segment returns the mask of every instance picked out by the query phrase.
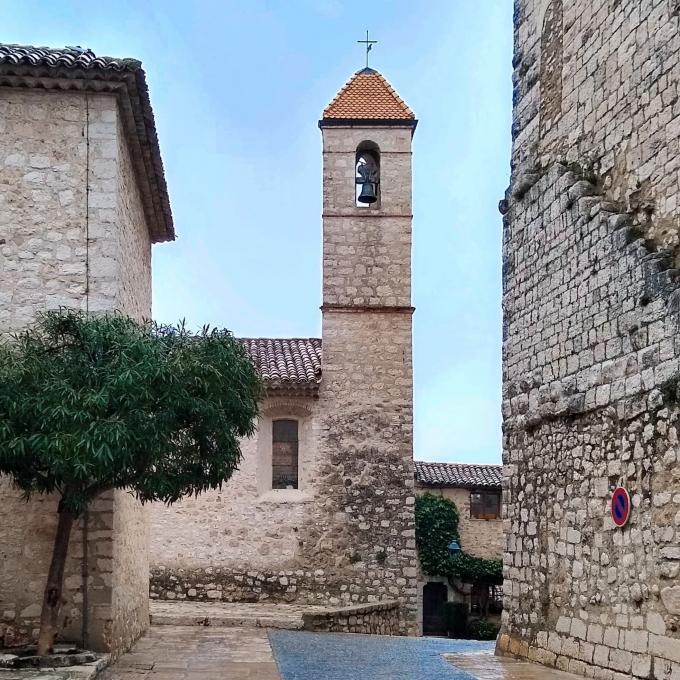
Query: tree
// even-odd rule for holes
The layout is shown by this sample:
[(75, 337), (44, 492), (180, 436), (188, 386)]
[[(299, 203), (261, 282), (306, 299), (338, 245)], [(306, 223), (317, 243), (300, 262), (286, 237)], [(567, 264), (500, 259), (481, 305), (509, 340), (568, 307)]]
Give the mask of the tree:
[(142, 502), (161, 501), (170, 504), (185, 496), (220, 487), (237, 468), (241, 455), (238, 439), (253, 434), (262, 390), (261, 380), (241, 344), (227, 331), (206, 328), (194, 335), (181, 323), (178, 327), (143, 324), (118, 314), (91, 316), (68, 310), (43, 313), (32, 327), (0, 343), (0, 472), (10, 475), (27, 498), (36, 493), (59, 494), (57, 532), (43, 600), (37, 654), (45, 655), (52, 650), (57, 632), (66, 557), (72, 526), (96, 496), (111, 489), (127, 489)]

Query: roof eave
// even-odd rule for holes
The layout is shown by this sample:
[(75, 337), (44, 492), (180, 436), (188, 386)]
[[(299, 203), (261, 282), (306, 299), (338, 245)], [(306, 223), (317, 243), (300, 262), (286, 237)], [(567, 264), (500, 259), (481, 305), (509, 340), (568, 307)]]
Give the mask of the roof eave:
[(270, 381), (265, 380), (265, 394), (268, 396), (274, 393), (276, 396), (297, 397), (310, 397), (317, 398), (319, 393), (319, 382), (302, 383)]
[(421, 480), (416, 477), (416, 483), (424, 487), (433, 488), (449, 488), (471, 490), (489, 490), (502, 491), (502, 484), (459, 483), (445, 482), (429, 482)]
[(414, 134), (418, 121), (416, 118), (408, 119), (389, 119), (367, 118), (348, 118), (324, 117), (319, 120), (318, 127), (322, 129), (329, 127), (398, 127), (410, 129)]

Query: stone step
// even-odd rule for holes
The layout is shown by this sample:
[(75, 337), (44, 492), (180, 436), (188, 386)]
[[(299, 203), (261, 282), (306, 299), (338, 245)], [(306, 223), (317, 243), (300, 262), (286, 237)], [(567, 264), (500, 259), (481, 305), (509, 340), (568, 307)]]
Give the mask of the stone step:
[(150, 616), (152, 625), (231, 627), (270, 628), (290, 630), (299, 630), (303, 628), (302, 608), (285, 605), (269, 605), (242, 603), (217, 603), (150, 601)]

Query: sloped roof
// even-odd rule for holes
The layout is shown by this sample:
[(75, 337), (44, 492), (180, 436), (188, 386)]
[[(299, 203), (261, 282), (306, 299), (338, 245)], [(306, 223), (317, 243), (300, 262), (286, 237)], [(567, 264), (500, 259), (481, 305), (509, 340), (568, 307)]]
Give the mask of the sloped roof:
[(90, 50), (77, 47), (55, 48), (0, 44), (0, 86), (116, 93), (118, 95), (123, 123), (140, 187), (144, 209), (151, 237), (154, 242), (174, 240), (175, 234), (167, 187), (145, 73), (139, 60), (126, 58), (98, 57)]
[(240, 340), (245, 346), (253, 362), (260, 373), (268, 389), (316, 389), (321, 380), (321, 338), (295, 338), (291, 339), (277, 338), (241, 338)]
[(401, 121), (415, 123), (415, 115), (380, 73), (370, 68), (366, 68), (354, 74), (323, 112), (321, 123), (333, 120)]
[(456, 463), (430, 462), (415, 461), (416, 481), (421, 484), (429, 486), (446, 486), (462, 488), (501, 489), (502, 485), (502, 465), (483, 465)]

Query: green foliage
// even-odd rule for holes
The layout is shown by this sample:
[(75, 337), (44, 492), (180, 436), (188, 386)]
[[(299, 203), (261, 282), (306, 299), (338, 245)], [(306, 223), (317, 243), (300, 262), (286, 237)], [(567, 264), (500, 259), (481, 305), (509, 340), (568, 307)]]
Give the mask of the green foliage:
[(458, 532), (459, 513), (454, 503), (446, 498), (426, 493), (417, 497), (415, 509), (416, 542), (422, 567), (426, 574), (456, 578), (468, 583), (489, 585), (503, 583), (502, 560), (491, 560), (477, 557), (461, 551), (451, 556), (447, 546), (454, 540), (461, 544)]
[(460, 542), (458, 531), (459, 513), (454, 503), (443, 497), (427, 493), (416, 498), (415, 511), (416, 543), (422, 567), (426, 574), (437, 575), (447, 575), (450, 568), (450, 558), (448, 546), (454, 540)]
[(484, 619), (477, 619), (470, 622), (467, 629), (467, 634), (469, 638), (479, 640), (495, 640), (497, 637), (500, 629), (500, 625), (491, 621)]
[(445, 624), (447, 635), (451, 638), (463, 639), (467, 637), (468, 631), (468, 623), (469, 609), (467, 603), (463, 602), (446, 602), (444, 606), (444, 612)]
[(498, 559), (488, 559), (482, 558), (461, 552), (449, 558), (449, 566), (450, 570), (446, 575), (459, 579), (467, 583), (479, 584), (498, 585), (502, 584), (503, 578), (503, 569), (502, 560)]
[(128, 488), (143, 502), (160, 500), (170, 504), (182, 497), (218, 487), (234, 473), (240, 460), (239, 438), (252, 434), (262, 388), (260, 380), (242, 345), (227, 331), (206, 328), (194, 335), (182, 324), (176, 327), (141, 324), (121, 315), (87, 316), (79, 312), (62, 310), (43, 314), (32, 328), (0, 343), (0, 472), (10, 475), (27, 496), (36, 493), (60, 493), (62, 509), (79, 515), (97, 493), (116, 488)]

